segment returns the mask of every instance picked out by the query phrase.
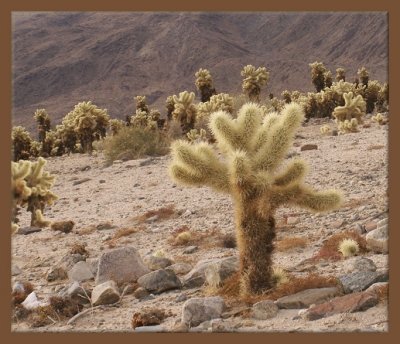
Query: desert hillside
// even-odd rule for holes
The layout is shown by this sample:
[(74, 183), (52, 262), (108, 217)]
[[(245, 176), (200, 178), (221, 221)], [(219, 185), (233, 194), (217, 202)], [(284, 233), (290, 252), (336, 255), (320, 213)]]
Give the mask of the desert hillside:
[(200, 67), (211, 70), (217, 92), (240, 93), (241, 71), (244, 65), (266, 66), (270, 73), (270, 81), (261, 96), (266, 97), (271, 92), (278, 96), (285, 89), (313, 90), (308, 64), (316, 60), (322, 61), (334, 74), (337, 67), (345, 68), (348, 81), (354, 81), (358, 67), (364, 66), (369, 70), (371, 78), (384, 83), (387, 79), (387, 59), (388, 53), (387, 34), (387, 16), (384, 12), (358, 13), (260, 13), (181, 13), (177, 12), (151, 13), (101, 13), (81, 12), (62, 13), (48, 12), (39, 13), (15, 12), (13, 16), (12, 36), (13, 124), (26, 126), (32, 132), (35, 126), (32, 116), (36, 108), (45, 108), (55, 124), (80, 101), (91, 100), (100, 107), (108, 109), (111, 116), (121, 118), (134, 112), (133, 95), (145, 95), (150, 105), (157, 107), (165, 114), (165, 100), (167, 96), (186, 90), (195, 91), (194, 74)]

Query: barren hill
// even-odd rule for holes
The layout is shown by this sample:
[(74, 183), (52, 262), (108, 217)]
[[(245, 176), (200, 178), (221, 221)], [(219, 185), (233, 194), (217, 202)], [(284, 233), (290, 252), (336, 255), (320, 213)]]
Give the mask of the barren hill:
[(12, 41), (13, 53), (13, 125), (24, 125), (31, 131), (34, 127), (32, 116), (36, 109), (45, 107), (55, 124), (80, 101), (91, 100), (97, 105), (108, 109), (111, 116), (122, 118), (134, 110), (133, 95), (146, 95), (149, 103), (157, 107), (164, 113), (164, 103), (167, 96), (187, 89), (195, 91), (194, 74), (201, 67), (211, 70), (217, 92), (241, 93), (241, 68), (247, 64), (266, 67), (270, 72), (270, 80), (267, 89), (262, 91), (264, 96), (271, 92), (277, 95), (285, 89), (313, 90), (308, 63), (318, 60), (322, 61), (334, 74), (337, 67), (345, 67), (347, 79), (353, 82), (358, 68), (363, 65), (370, 71), (371, 78), (382, 82), (387, 80), (388, 32), (388, 22), (386, 12), (345, 13), (337, 12), (311, 13), (245, 12), (229, 13), (209, 12), (205, 13), (153, 12), (136, 13), (122, 12), (52, 12), (30, 13), (13, 13)]

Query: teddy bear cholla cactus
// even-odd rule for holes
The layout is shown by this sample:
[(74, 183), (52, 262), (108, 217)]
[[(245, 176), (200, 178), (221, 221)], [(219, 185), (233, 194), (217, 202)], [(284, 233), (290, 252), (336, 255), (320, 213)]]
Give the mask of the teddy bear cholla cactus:
[(46, 134), (51, 128), (51, 124), (49, 116), (46, 111), (45, 109), (37, 109), (34, 114), (34, 119), (37, 121), (38, 125), (38, 133), (39, 137), (38, 139), (40, 143), (43, 143), (45, 139), (46, 135)]
[(218, 146), (225, 156), (224, 160), (220, 161), (212, 146), (206, 143), (191, 144), (180, 139), (172, 144), (173, 161), (170, 167), (170, 173), (173, 179), (180, 183), (191, 186), (209, 186), (218, 191), (229, 194), (233, 197), (236, 216), (236, 233), (240, 257), (241, 292), (245, 294), (262, 293), (273, 287), (272, 264), (273, 241), (275, 237), (275, 223), (274, 216), (277, 208), (284, 205), (295, 205), (321, 212), (337, 208), (342, 200), (340, 194), (334, 190), (319, 192), (314, 191), (302, 182), (307, 169), (304, 161), (298, 160), (290, 162), (283, 171), (279, 169), (287, 151), (291, 145), (295, 131), (303, 120), (304, 114), (299, 104), (287, 104), (281, 115), (268, 115), (264, 117), (261, 109), (256, 103), (247, 103), (239, 111), (237, 119), (233, 119), (228, 113), (221, 111), (213, 113), (210, 120), (210, 127), (217, 141)]
[(215, 88), (213, 88), (213, 83), (211, 75), (209, 71), (209, 70), (200, 68), (198, 72), (195, 73), (196, 81), (195, 79), (195, 84), (198, 90), (200, 91), (201, 95), (201, 102), (208, 102), (211, 96), (216, 94)]
[(324, 89), (325, 85), (325, 74), (327, 71), (325, 67), (322, 62), (315, 61), (309, 65), (311, 69), (312, 83), (313, 83), (315, 87), (317, 92), (319, 92)]
[(345, 101), (345, 105), (336, 107), (332, 115), (335, 117), (338, 127), (339, 131), (344, 132), (357, 131), (358, 124), (362, 123), (362, 116), (365, 115), (366, 104), (361, 95), (356, 96), (358, 97), (353, 98), (353, 92), (345, 93), (344, 92), (343, 97)]
[(32, 138), (30, 136), (28, 131), (24, 127), (20, 126), (12, 127), (11, 139), (12, 137), (12, 143), (13, 157), (15, 162), (21, 159), (28, 159), (30, 155), (31, 146), (32, 142)]
[(184, 91), (179, 93), (179, 96), (173, 95), (174, 106), (174, 110), (172, 114), (173, 119), (181, 123), (182, 132), (185, 134), (193, 129), (196, 118), (197, 109), (193, 102), (195, 95), (193, 92)]
[(28, 211), (31, 212), (31, 226), (45, 227), (50, 223), (43, 218), (43, 213), (45, 205), (51, 205), (58, 197), (49, 189), (53, 186), (55, 177), (43, 169), (46, 164), (46, 160), (41, 157), (39, 157), (37, 161), (33, 162), (25, 160), (21, 160), (18, 162), (11, 162), (11, 185), (13, 204), (13, 215), (12, 219), (14, 223), (18, 222), (16, 216), (19, 207), (25, 207), (26, 205)]
[(265, 67), (260, 67), (256, 69), (253, 65), (248, 65), (243, 68), (240, 75), (244, 77), (243, 81), (242, 86), (243, 91), (247, 94), (250, 100), (258, 102), (260, 101), (260, 97), (261, 87), (267, 84), (269, 76), (269, 71), (268, 73)]
[(345, 69), (341, 68), (337, 68), (336, 71), (336, 80), (337, 82), (341, 81), (345, 81)]

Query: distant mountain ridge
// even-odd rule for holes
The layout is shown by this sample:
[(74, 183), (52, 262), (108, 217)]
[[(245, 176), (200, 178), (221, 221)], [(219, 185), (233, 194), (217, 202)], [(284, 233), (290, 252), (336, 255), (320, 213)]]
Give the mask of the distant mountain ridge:
[(13, 61), (13, 125), (23, 125), (32, 131), (35, 127), (32, 115), (37, 108), (45, 108), (51, 117), (53, 124), (59, 122), (79, 101), (91, 100), (100, 107), (107, 108), (111, 117), (123, 118), (134, 111), (134, 95), (145, 95), (152, 106), (157, 107), (164, 115), (166, 97), (184, 90), (196, 91), (194, 83), (194, 74), (200, 68), (210, 69), (217, 92), (241, 93), (241, 79), (240, 72), (244, 65), (265, 66), (270, 73), (270, 79), (266, 89), (262, 89), (262, 97), (266, 97), (271, 92), (278, 96), (285, 89), (307, 91), (313, 91), (308, 63), (321, 60), (334, 74), (337, 67), (345, 67), (347, 81), (354, 81), (358, 67), (365, 66), (370, 73), (370, 78), (383, 82), (387, 81), (388, 51), (388, 18), (385, 12), (308, 12), (230, 12), (142, 12), (56, 12), (22, 13), (14, 12), (13, 17), (12, 37)]

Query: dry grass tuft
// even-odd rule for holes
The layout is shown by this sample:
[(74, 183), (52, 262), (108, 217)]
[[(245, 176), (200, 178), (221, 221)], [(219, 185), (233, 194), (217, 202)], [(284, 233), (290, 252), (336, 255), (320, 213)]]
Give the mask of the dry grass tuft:
[(224, 281), (222, 287), (217, 290), (217, 294), (220, 295), (229, 300), (235, 299), (248, 304), (252, 304), (264, 300), (275, 300), (281, 297), (294, 294), (301, 291), (308, 289), (337, 286), (341, 285), (339, 281), (336, 277), (327, 277), (316, 274), (310, 274), (304, 277), (299, 277), (289, 276), (288, 282), (280, 284), (265, 293), (258, 295), (240, 295), (240, 277), (239, 273), (235, 273)]
[(173, 231), (171, 236), (168, 241), (171, 245), (175, 246), (188, 245), (194, 245), (201, 246), (208, 249), (221, 246), (221, 241), (224, 236), (221, 232), (221, 230), (215, 227), (210, 228), (204, 231), (198, 231), (190, 229), (188, 226), (185, 225), (178, 228)]
[(166, 312), (163, 310), (156, 308), (145, 308), (133, 314), (131, 322), (132, 328), (140, 327), (142, 326), (157, 325), (161, 323), (165, 318), (171, 315), (171, 314)]
[(163, 207), (156, 210), (151, 210), (146, 212), (145, 214), (136, 217), (133, 219), (139, 222), (139, 223), (143, 223), (150, 218), (157, 216), (157, 217), (155, 221), (166, 220), (175, 217), (177, 217), (177, 214), (174, 208), (174, 205), (168, 205), (170, 206)]
[(132, 234), (145, 229), (146, 228), (142, 226), (140, 227), (124, 227), (117, 230), (113, 235), (111, 239), (107, 240), (107, 243), (109, 248), (113, 248), (117, 246), (116, 245), (119, 238), (126, 237)]
[(383, 145), (371, 145), (366, 149), (369, 150), (376, 150), (385, 148), (385, 146)]
[(353, 231), (346, 231), (341, 233), (335, 234), (328, 238), (323, 244), (319, 251), (312, 257), (312, 261), (325, 260), (339, 260), (343, 258), (343, 256), (338, 250), (340, 242), (341, 242), (345, 239), (351, 239), (358, 243), (360, 253), (364, 253), (367, 252), (366, 241), (364, 237), (357, 233)]
[(70, 233), (75, 225), (74, 221), (68, 220), (70, 221), (63, 221), (53, 222), (51, 225), (51, 229), (55, 231), (60, 231), (64, 233)]
[(26, 281), (21, 283), (23, 286), (24, 291), (18, 291), (12, 292), (11, 297), (12, 295), (12, 304), (13, 306), (21, 304), (26, 298), (34, 289), (33, 285), (29, 282)]
[(89, 257), (89, 253), (86, 249), (86, 245), (78, 243), (74, 243), (71, 248), (70, 250), (70, 254), (79, 254), (86, 257)]
[(83, 235), (87, 235), (92, 233), (96, 231), (96, 227), (95, 225), (91, 225), (87, 227), (85, 227), (83, 228), (78, 231), (77, 230), (77, 234), (81, 236)]
[(230, 233), (229, 234), (223, 235), (220, 240), (220, 245), (225, 248), (235, 248), (237, 247), (236, 236)]
[(389, 285), (387, 284), (382, 286), (381, 286), (374, 289), (374, 291), (377, 295), (379, 300), (379, 302), (387, 302), (389, 297)]
[(307, 246), (308, 242), (307, 238), (301, 237), (287, 237), (283, 239), (278, 241), (277, 240), (276, 247), (277, 251), (287, 251), (296, 248), (304, 248)]

